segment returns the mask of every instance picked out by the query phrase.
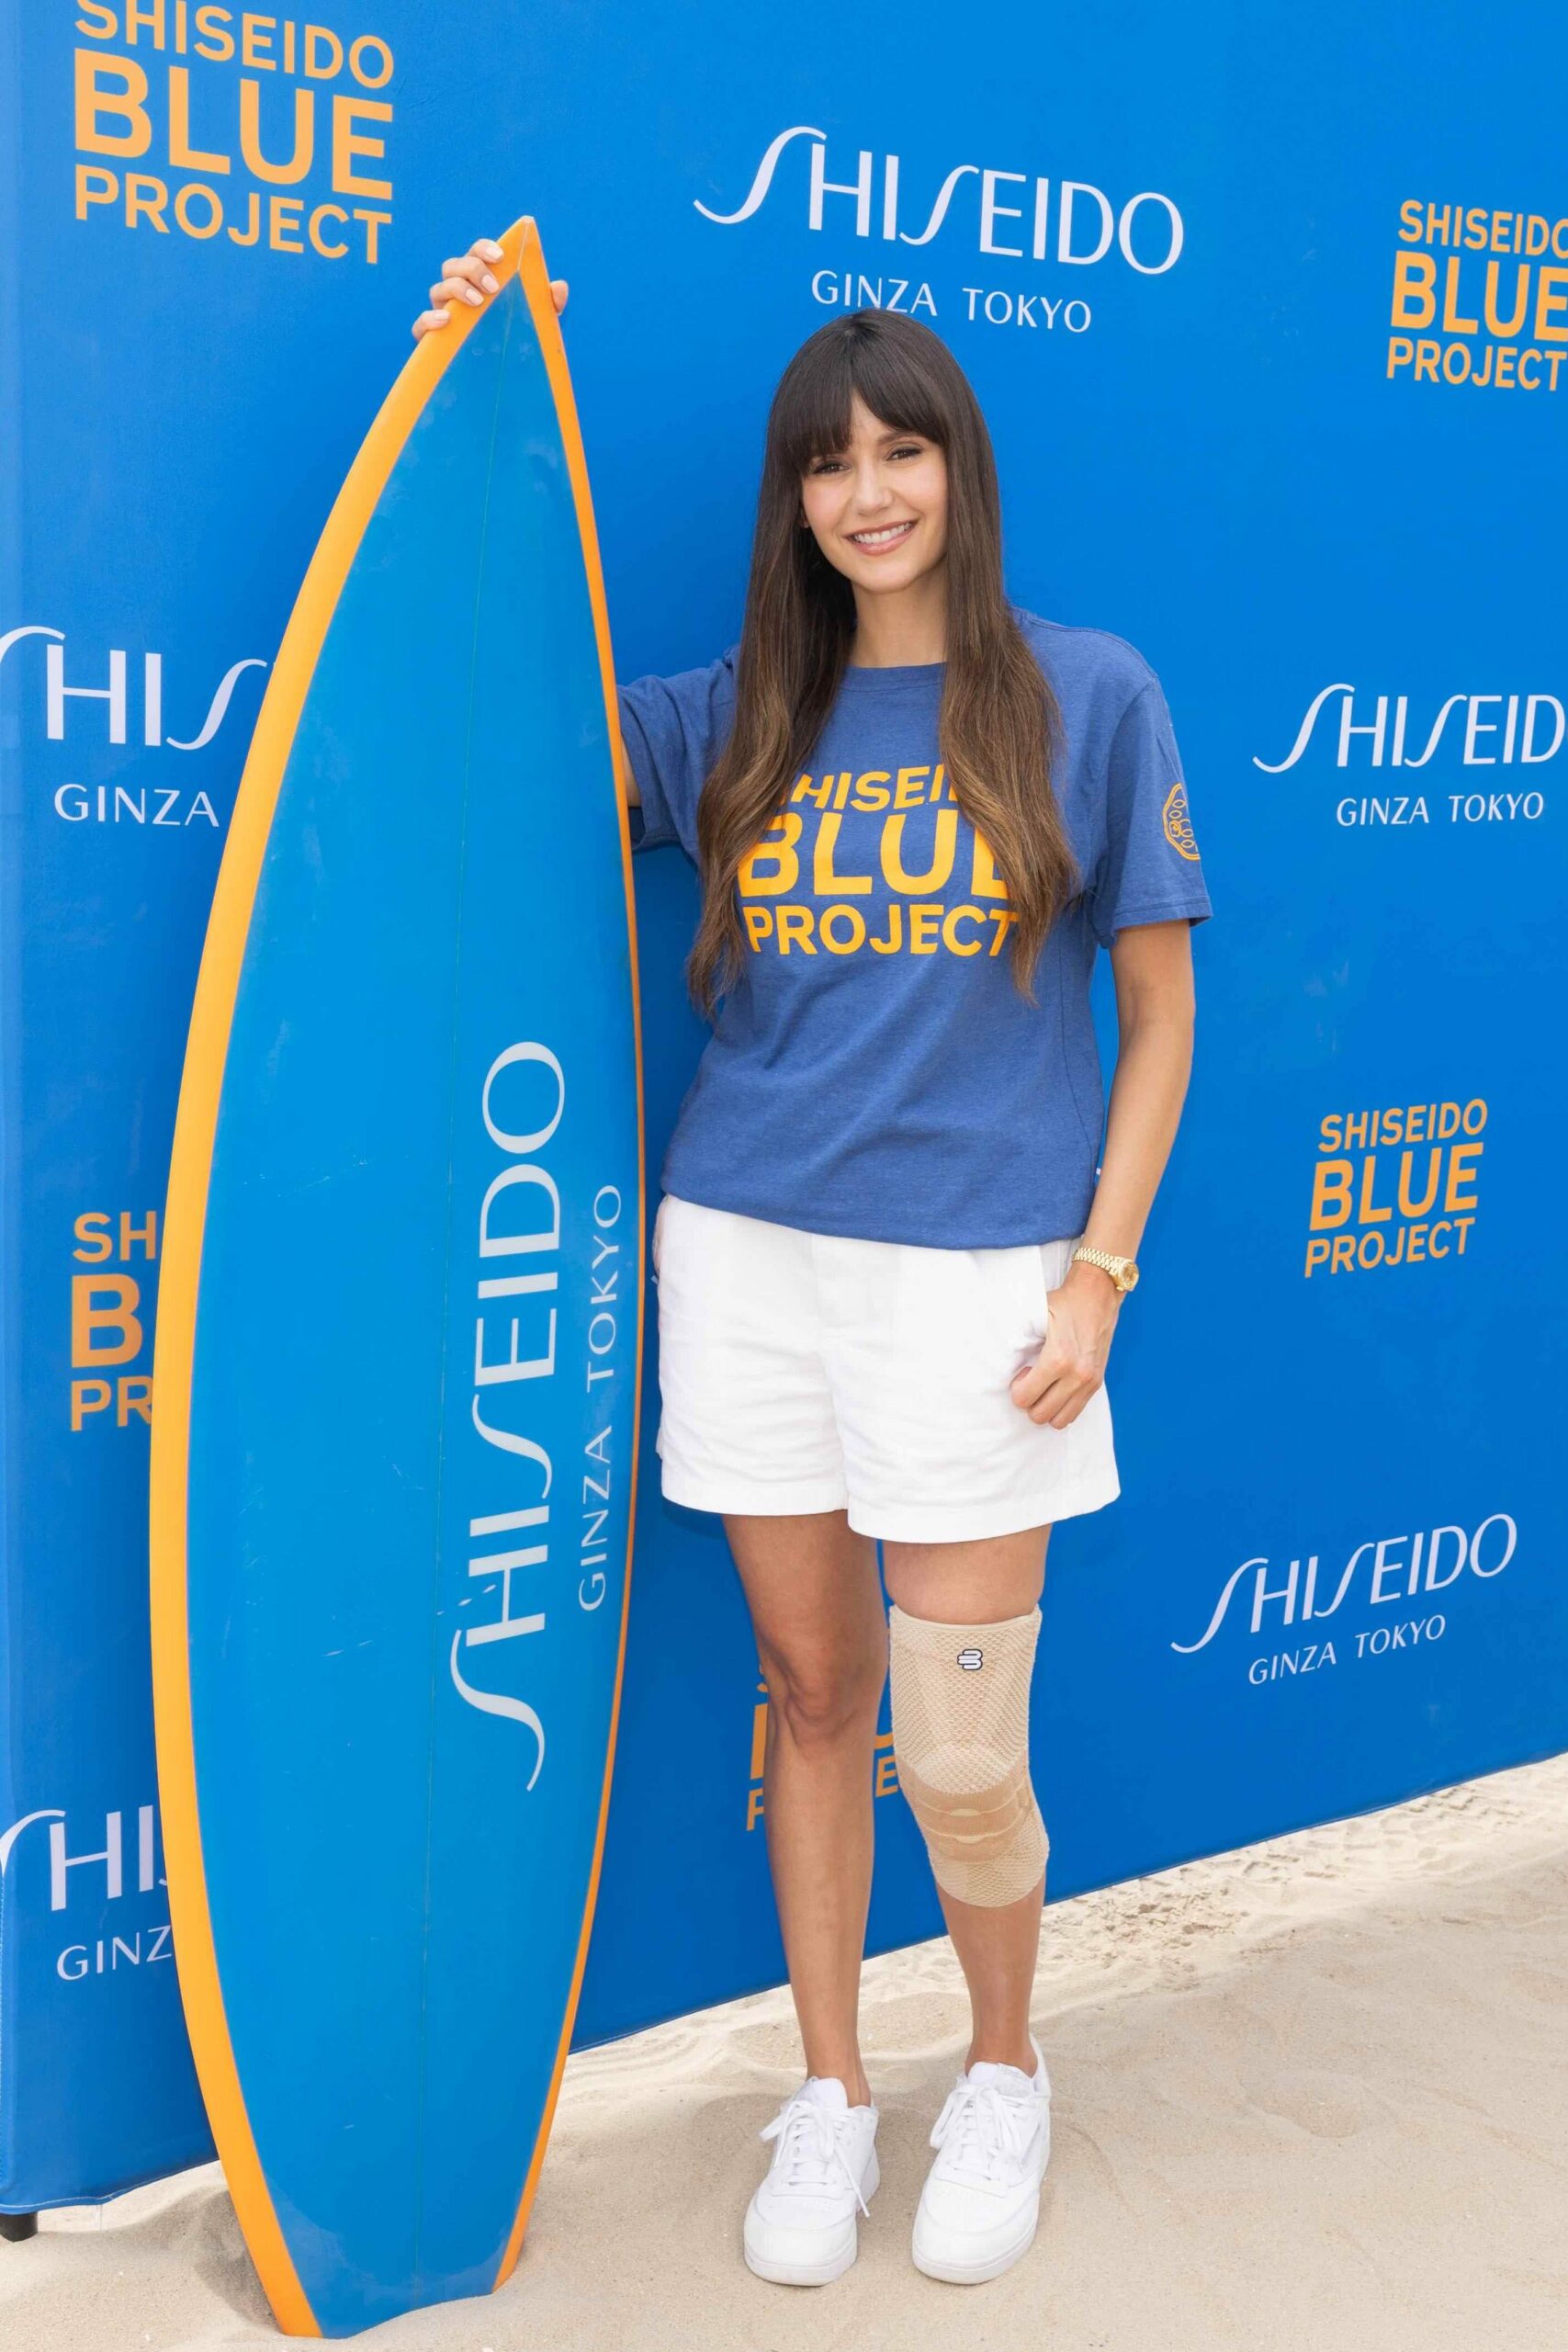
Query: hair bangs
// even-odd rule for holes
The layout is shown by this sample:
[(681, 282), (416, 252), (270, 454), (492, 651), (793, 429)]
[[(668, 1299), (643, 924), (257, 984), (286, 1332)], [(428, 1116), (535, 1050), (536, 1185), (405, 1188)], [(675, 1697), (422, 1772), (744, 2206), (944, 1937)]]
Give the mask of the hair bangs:
[(852, 440), (852, 397), (857, 392), (867, 409), (887, 430), (913, 433), (946, 447), (952, 436), (950, 419), (944, 414), (931, 370), (913, 364), (910, 355), (853, 314), (818, 332), (802, 349), (781, 384), (774, 423), (774, 449), (784, 468), (799, 475), (818, 458), (842, 454)]

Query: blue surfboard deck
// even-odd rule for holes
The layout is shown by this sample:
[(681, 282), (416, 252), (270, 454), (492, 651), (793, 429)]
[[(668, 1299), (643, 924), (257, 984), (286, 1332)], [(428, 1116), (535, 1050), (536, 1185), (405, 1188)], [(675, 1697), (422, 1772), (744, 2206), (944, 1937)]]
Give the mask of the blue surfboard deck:
[(179, 1107), (160, 1301), (152, 1476), (154, 1684), (176, 1952), (201, 2084), (247, 2241), (285, 2330), (342, 2335), (423, 2303), (492, 2290), (516, 2261), (570, 2031), (599, 1866), (625, 1635), (644, 1299), (642, 1106), (629, 834), (615, 776), (613, 672), (581, 444), (537, 234), (526, 220), (507, 234), (500, 295), (416, 348), (355, 464), (299, 595), (247, 764), (207, 939)]

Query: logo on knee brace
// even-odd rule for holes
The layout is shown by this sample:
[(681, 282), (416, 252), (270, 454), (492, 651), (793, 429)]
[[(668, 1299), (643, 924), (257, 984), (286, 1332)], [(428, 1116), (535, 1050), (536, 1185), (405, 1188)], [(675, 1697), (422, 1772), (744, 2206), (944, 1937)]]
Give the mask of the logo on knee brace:
[(965, 1647), (957, 1653), (956, 1663), (961, 1669), (973, 1672), (980, 1669), (984, 1662), (984, 1652), (976, 1647)]

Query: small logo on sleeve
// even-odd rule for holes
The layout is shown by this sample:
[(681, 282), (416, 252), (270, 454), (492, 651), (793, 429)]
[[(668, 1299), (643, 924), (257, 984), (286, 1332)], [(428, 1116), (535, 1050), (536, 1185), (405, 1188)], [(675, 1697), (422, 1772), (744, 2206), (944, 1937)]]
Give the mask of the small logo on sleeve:
[(960, 1668), (968, 1671), (979, 1671), (983, 1665), (983, 1651), (977, 1647), (965, 1647), (957, 1654), (956, 1662)]
[(1199, 853), (1190, 818), (1184, 785), (1179, 780), (1171, 788), (1164, 804), (1163, 825), (1167, 839), (1181, 856), (1192, 862), (1198, 862)]

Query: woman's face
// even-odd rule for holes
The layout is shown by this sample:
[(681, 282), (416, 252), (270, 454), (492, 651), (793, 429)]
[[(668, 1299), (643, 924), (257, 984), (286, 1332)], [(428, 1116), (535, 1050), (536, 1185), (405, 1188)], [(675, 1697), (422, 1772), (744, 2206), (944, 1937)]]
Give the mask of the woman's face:
[(870, 412), (857, 392), (852, 397), (850, 446), (843, 450), (814, 461), (801, 478), (801, 502), (807, 521), (826, 559), (860, 591), (884, 594), (905, 589), (943, 560), (946, 547), (947, 477), (945, 455), (941, 446), (912, 433), (892, 430)]

